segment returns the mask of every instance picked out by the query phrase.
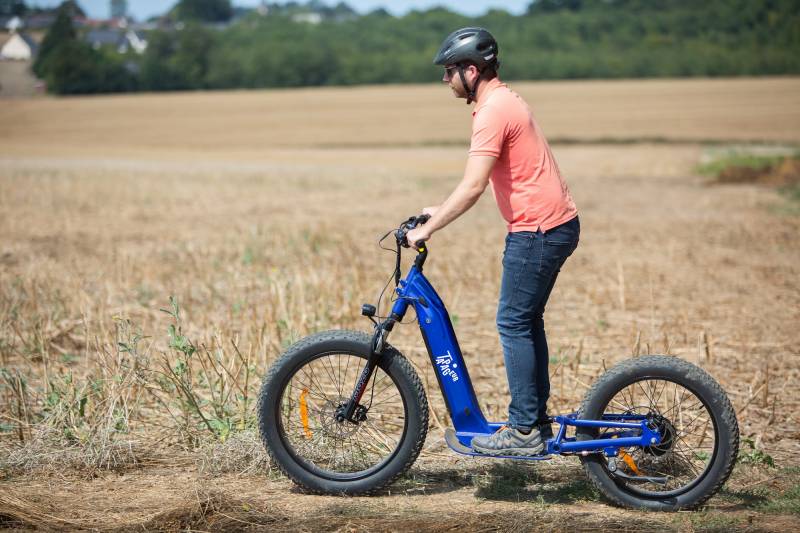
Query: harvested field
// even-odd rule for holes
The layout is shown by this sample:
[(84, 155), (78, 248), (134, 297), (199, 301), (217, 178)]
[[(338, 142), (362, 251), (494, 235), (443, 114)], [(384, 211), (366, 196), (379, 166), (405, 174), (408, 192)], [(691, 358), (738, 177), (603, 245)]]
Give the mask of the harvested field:
[[(637, 353), (670, 353), (701, 365), (720, 381), (738, 410), (743, 459), (725, 489), (702, 511), (669, 515), (629, 512), (602, 503), (573, 459), (532, 466), (457, 457), (447, 450), (441, 435), (448, 418), (416, 326), (398, 327), (390, 340), (419, 367), (435, 414), (423, 454), (411, 472), (379, 498), (342, 498), (302, 495), (271, 469), (251, 431), (253, 403), (263, 371), (290, 342), (310, 332), (330, 328), (369, 328), (358, 312), (361, 302), (374, 302), (393, 266), (393, 257), (375, 247), (376, 238), (421, 207), (441, 200), (461, 177), (470, 113), (442, 87), (383, 87), (0, 101), (0, 436), (0, 526), (53, 529), (112, 529), (441, 530), (454, 528), (512, 531), (539, 525), (558, 530), (600, 528), (654, 530), (797, 529), (800, 479), (800, 397), (800, 220), (797, 205), (772, 187), (756, 184), (713, 184), (694, 170), (700, 162), (731, 149), (790, 153), (800, 142), (800, 79), (765, 79), (513, 84), (531, 103), (550, 139), (581, 212), (581, 244), (562, 272), (547, 311), (552, 380), (551, 411), (571, 411), (602, 369)], [(504, 227), (489, 193), (470, 212), (433, 238), (427, 272), (448, 307), (486, 416), (503, 419), (508, 388), (494, 325)], [(164, 377), (182, 356), (180, 342), (167, 336), (172, 323), (197, 346), (194, 391), (206, 410), (228, 424), (224, 430), (203, 427)], [(180, 307), (180, 321), (164, 312), (174, 294)], [(219, 366), (219, 376), (203, 369), (200, 360)]]
[[(0, 116), (4, 124), (15, 124), (13, 131), (4, 128), (0, 135), (3, 154), (84, 157), (134, 157), (172, 160), (195, 156), (233, 161), (243, 158), (272, 161), (274, 149), (407, 148), (466, 145), (471, 117), (463, 102), (456, 102), (445, 88), (435, 85), (397, 86), (256, 91), (208, 92), (99, 97), (0, 101)], [(587, 142), (673, 141), (770, 142), (797, 143), (800, 120), (800, 80), (794, 78), (744, 79), (553, 82), (516, 82), (509, 84), (529, 102), (550, 141)]]

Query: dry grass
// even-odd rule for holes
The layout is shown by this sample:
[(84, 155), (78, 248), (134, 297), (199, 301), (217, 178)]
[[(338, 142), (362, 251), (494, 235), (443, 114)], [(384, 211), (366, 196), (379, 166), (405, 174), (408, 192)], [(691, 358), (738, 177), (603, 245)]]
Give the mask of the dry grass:
[[(37, 94), (41, 94), (41, 90), (37, 89), (37, 80), (30, 71), (31, 62), (0, 60), (0, 100), (5, 99), (29, 97)], [(4, 128), (9, 126), (4, 125)]]
[[(0, 444), (6, 452), (0, 515), (17, 523), (55, 528), (234, 527), (211, 518), (267, 524), (272, 518), (308, 530), (325, 517), (333, 528), (413, 529), (436, 515), (461, 520), (424, 491), (453, 492), (454, 506), (497, 512), (496, 530), (515, 529), (519, 517), (560, 525), (576, 504), (581, 510), (574, 527), (589, 527), (602, 511), (614, 524), (631, 523), (637, 515), (583, 501), (578, 471), (559, 465), (510, 492), (508, 498), (529, 502), (522, 515), (491, 490), (502, 476), (448, 454), (434, 428), (416, 471), (401, 498), (359, 499), (350, 512), (340, 499), (292, 495), (288, 484), (254, 472), (267, 464), (252, 435), (252, 402), (264, 370), (288, 343), (314, 330), (343, 327), (365, 329), (369, 324), (357, 314), (360, 303), (374, 300), (392, 266), (392, 258), (374, 247), (375, 237), (421, 207), (441, 199), (459, 179), (465, 154), (463, 146), (417, 146), (420, 141), (461, 142), (468, 134), (469, 113), (436, 87), (392, 87), (0, 102), (4, 127), (0, 137), (0, 366), (5, 369), (0, 390)], [(783, 467), (797, 465), (800, 399), (794, 393), (800, 378), (800, 219), (781, 210), (786, 199), (758, 185), (709, 186), (692, 171), (708, 151), (698, 144), (559, 145), (555, 151), (582, 213), (582, 243), (563, 271), (547, 313), (552, 356), (553, 412), (573, 410), (591, 381), (608, 366), (637, 352), (668, 352), (703, 365), (723, 384), (738, 410), (742, 432)], [(797, 79), (626, 82), (523, 85), (551, 136), (582, 138), (649, 136), (677, 139), (752, 138), (799, 142)], [(466, 216), (433, 238), (427, 272), (448, 305), (481, 403), (490, 418), (502, 419), (507, 400), (506, 380), (494, 325), (504, 227), (488, 194)], [(396, 329), (391, 340), (436, 384), (415, 326)], [(92, 459), (62, 471), (37, 456), (36, 449)], [(693, 525), (685, 520), (639, 518), (643, 528), (684, 529)], [(620, 120), (578, 123), (578, 111), (591, 107)], [(96, 509), (114, 508), (133, 489), (137, 499), (105, 522)], [(441, 421), (447, 418), (440, 394), (429, 385), (429, 398)], [(643, 113), (625, 113), (637, 86)], [(57, 441), (36, 439), (42, 427), (57, 428)], [(460, 518), (466, 527), (486, 519), (478, 510)], [(181, 304), (180, 320), (168, 314), (170, 294)], [(67, 497), (77, 482), (87, 496), (74, 501)], [(730, 490), (745, 490), (752, 477), (733, 480)], [(131, 443), (131, 456), (112, 455), (123, 443)], [(244, 506), (258, 511), (249, 518), (235, 510)], [(190, 371), (170, 374), (184, 362)], [(118, 477), (130, 484), (122, 495)]]
[[(667, 531), (730, 530), (783, 531), (796, 529), (798, 518), (788, 514), (763, 512), (764, 486), (742, 490), (727, 489), (702, 513), (637, 513), (610, 507), (597, 501), (575, 464), (527, 468), (486, 460), (454, 463), (446, 467), (425, 465), (423, 484), (415, 485), (402, 481), (391, 491), (376, 497), (343, 498), (300, 494), (285, 480), (266, 480), (263, 476), (219, 474), (204, 476), (178, 470), (134, 471), (121, 475), (101, 476), (91, 480), (71, 478), (58, 483), (50, 479), (33, 479), (22, 482), (6, 482), (0, 496), (0, 525), (64, 529), (128, 531), (132, 530), (251, 530), (266, 526), (272, 531), (429, 531), (444, 532), (460, 526), (467, 530), (494, 531), (521, 531), (533, 525), (553, 531), (611, 530)], [(732, 482), (741, 485), (763, 477), (760, 471), (745, 471)], [(781, 484), (767, 483), (768, 491), (775, 491)]]
[(257, 431), (252, 428), (235, 433), (223, 441), (215, 441), (207, 444), (201, 457), (199, 467), (201, 471), (216, 474), (224, 473), (247, 474), (256, 474), (269, 472), (271, 460), (264, 447)]

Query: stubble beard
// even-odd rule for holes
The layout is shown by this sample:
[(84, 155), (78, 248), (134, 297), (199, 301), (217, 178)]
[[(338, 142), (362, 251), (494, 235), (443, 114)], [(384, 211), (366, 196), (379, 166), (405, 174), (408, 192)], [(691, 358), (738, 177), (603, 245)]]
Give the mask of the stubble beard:
[(450, 82), (449, 85), (453, 94), (456, 98), (466, 98), (466, 95), (465, 91), (459, 89), (455, 82)]

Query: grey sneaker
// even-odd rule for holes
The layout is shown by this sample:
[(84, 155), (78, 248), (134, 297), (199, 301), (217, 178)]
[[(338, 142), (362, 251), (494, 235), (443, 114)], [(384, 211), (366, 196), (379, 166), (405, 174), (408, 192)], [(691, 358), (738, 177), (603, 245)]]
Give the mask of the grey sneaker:
[(499, 455), (530, 456), (536, 455), (542, 452), (544, 445), (539, 431), (535, 428), (527, 435), (514, 428), (503, 426), (494, 434), (487, 436), (477, 436), (473, 438), (471, 443), (472, 449), (478, 453), (495, 456)]

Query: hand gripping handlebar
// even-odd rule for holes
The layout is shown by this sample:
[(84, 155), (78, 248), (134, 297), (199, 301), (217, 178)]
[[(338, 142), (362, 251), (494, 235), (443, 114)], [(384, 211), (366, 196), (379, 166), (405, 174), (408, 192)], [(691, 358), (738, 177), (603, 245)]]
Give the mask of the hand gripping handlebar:
[(408, 248), (409, 244), (406, 237), (408, 232), (418, 226), (426, 223), (430, 219), (430, 215), (422, 214), (423, 215), (413, 216), (401, 224), (399, 228), (395, 232), (395, 236), (399, 245)]

